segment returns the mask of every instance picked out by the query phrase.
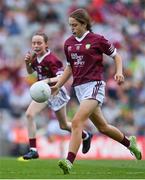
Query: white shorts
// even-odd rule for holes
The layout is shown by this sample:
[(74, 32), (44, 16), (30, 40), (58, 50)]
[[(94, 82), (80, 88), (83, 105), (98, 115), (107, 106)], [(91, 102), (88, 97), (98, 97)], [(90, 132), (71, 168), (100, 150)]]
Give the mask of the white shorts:
[(61, 108), (67, 104), (70, 99), (69, 95), (68, 95), (66, 90), (65, 87), (62, 87), (59, 92), (56, 96), (51, 96), (49, 100), (48, 101), (48, 105), (52, 110), (57, 111), (61, 109)]
[(102, 105), (105, 97), (105, 87), (106, 83), (103, 81), (94, 81), (90, 82), (76, 86), (74, 87), (76, 95), (80, 103), (82, 100), (89, 99), (94, 99), (98, 101), (100, 105)]

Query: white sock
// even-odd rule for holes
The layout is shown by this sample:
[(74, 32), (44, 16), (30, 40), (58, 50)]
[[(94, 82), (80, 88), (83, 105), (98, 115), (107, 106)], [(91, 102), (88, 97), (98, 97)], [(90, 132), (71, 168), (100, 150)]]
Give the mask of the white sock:
[(30, 150), (35, 151), (37, 151), (37, 149), (33, 147), (31, 147)]

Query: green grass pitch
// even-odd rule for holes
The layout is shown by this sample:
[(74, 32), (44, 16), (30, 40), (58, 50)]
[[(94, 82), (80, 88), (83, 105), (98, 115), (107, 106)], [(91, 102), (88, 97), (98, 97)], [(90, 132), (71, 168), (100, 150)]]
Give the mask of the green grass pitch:
[(15, 158), (0, 158), (0, 179), (145, 179), (145, 161), (128, 160), (77, 160), (74, 165), (72, 172), (68, 175), (63, 175), (62, 171), (59, 168), (57, 164), (58, 160), (39, 160), (23, 161), (19, 161)]

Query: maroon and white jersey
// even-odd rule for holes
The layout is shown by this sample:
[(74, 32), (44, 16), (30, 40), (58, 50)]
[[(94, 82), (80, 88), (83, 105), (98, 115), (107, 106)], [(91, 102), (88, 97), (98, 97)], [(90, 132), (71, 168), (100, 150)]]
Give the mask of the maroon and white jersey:
[(103, 80), (103, 73), (104, 69), (103, 62), (103, 53), (112, 57), (116, 56), (116, 50), (112, 44), (106, 39), (102, 36), (88, 31), (80, 38), (78, 38), (72, 35), (72, 36), (68, 38), (65, 42), (64, 49), (67, 60), (68, 65), (70, 65), (72, 69), (73, 77), (73, 86), (83, 84), (88, 82), (93, 81)]
[(56, 77), (58, 75), (62, 74), (63, 70), (63, 65), (61, 61), (52, 53), (51, 53), (49, 49), (48, 52), (41, 57), (40, 58), (36, 57), (33, 61), (31, 65), (31, 66), (34, 70), (35, 71), (37, 72), (37, 76), (38, 80), (42, 80), (48, 78)]

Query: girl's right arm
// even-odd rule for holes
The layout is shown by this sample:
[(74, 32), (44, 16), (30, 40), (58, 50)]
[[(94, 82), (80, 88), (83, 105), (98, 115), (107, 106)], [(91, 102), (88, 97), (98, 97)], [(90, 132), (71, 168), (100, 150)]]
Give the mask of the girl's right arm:
[(63, 73), (59, 78), (56, 84), (54, 84), (56, 85), (51, 88), (54, 95), (58, 93), (59, 89), (66, 83), (71, 76), (72, 74), (72, 70), (70, 65), (67, 65), (65, 68), (64, 72)]
[(32, 58), (32, 54), (31, 56), (30, 52), (28, 52), (25, 57), (24, 60), (25, 60), (26, 68), (28, 73), (31, 74), (34, 72), (33, 68), (31, 66)]

